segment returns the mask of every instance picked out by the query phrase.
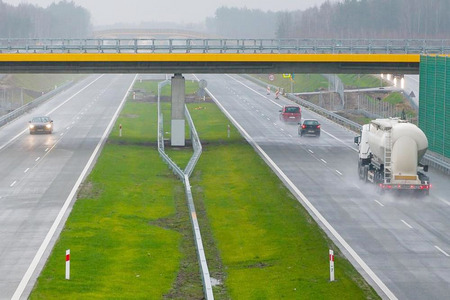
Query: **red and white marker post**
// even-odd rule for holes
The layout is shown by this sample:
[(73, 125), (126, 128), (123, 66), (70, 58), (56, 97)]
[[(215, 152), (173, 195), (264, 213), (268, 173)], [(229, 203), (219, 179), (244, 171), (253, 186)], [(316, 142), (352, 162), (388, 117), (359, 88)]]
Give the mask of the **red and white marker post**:
[(68, 280), (70, 279), (70, 249), (69, 249), (67, 250), (66, 251), (66, 266), (65, 279)]
[(267, 95), (270, 95), (271, 90), (269, 85), (268, 87), (267, 85)]
[(278, 88), (275, 93), (275, 99), (279, 99), (279, 93), (280, 93)]
[(335, 280), (334, 275), (334, 254), (333, 250), (329, 250), (329, 254), (330, 268), (330, 281), (334, 281)]

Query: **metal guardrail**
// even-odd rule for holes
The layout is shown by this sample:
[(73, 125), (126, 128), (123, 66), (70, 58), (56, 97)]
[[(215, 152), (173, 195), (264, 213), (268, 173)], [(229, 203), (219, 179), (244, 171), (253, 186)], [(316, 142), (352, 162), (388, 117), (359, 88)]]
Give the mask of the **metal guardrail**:
[(68, 82), (47, 93), (20, 107), (5, 115), (1, 117), (0, 118), (0, 127), (3, 126), (23, 114), (27, 112), (41, 104), (43, 102), (49, 99), (60, 92), (68, 87), (73, 84), (73, 80)]
[(170, 79), (165, 81), (158, 83), (158, 152), (169, 167), (184, 183), (187, 200), (195, 241), (203, 285), (205, 300), (214, 300), (212, 288), (211, 280), (205, 254), (196, 212), (189, 178), (201, 154), (202, 150), (201, 143), (189, 112), (185, 105), (185, 113), (191, 132), (191, 138), (194, 152), (184, 171), (174, 162), (170, 158), (164, 151), (163, 119), (160, 107), (160, 93), (162, 86), (170, 83)]
[(328, 53), (332, 54), (343, 53), (355, 54), (359, 53), (382, 54), (445, 54), (450, 53), (450, 39), (419, 40), (405, 39), (0, 39), (0, 52), (5, 53), (68, 53), (72, 52), (83, 53), (119, 53), (123, 52), (144, 53), (252, 53)]

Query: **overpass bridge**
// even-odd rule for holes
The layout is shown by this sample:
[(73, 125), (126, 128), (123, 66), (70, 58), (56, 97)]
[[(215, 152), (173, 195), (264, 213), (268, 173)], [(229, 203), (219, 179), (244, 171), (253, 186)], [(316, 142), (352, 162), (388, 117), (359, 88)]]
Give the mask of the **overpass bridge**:
[(0, 73), (187, 73), (346, 73), (392, 73), (419, 74), (420, 54), (444, 55), (450, 53), (450, 40), (368, 40), (296, 39), (127, 39), (0, 39)]

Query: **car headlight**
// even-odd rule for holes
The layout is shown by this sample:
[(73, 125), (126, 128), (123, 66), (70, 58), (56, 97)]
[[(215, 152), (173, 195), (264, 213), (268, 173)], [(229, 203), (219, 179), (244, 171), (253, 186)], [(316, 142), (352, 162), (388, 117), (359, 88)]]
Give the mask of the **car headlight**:
[(34, 127), (33, 123), (32, 125), (31, 123), (29, 126), (30, 129), (33, 129)]
[(46, 128), (49, 129), (53, 126), (50, 124), (46, 124)]

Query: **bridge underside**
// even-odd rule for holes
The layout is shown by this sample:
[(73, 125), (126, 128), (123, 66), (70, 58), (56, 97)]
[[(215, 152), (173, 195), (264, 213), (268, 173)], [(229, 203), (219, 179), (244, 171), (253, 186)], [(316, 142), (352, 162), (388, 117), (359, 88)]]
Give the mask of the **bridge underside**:
[(390, 63), (375, 62), (371, 63), (367, 62), (261, 62), (216, 62), (212, 61), (204, 62), (197, 62), (193, 61), (185, 62), (147, 62), (143, 61), (137, 62), (122, 61), (106, 62), (78, 61), (70, 61), (56, 62), (41, 61), (37, 62), (0, 62), (0, 73), (163, 73), (167, 74), (178, 73), (230, 73), (234, 74), (243, 73), (251, 74), (288, 73), (330, 73), (367, 74), (390, 73), (419, 74), (419, 63), (405, 62)]
[(185, 53), (96, 53), (29, 53), (25, 54), (17, 53), (15, 54), (0, 54), (0, 73), (167, 73), (259, 73), (263, 74), (274, 73), (347, 73), (359, 74), (368, 73), (374, 74), (379, 73), (390, 73), (419, 74), (420, 55), (408, 54), (241, 54), (215, 54), (205, 53), (201, 54)]

